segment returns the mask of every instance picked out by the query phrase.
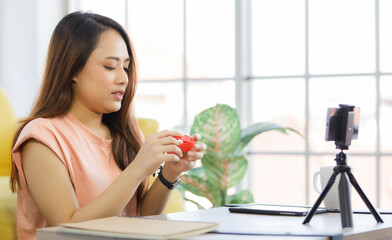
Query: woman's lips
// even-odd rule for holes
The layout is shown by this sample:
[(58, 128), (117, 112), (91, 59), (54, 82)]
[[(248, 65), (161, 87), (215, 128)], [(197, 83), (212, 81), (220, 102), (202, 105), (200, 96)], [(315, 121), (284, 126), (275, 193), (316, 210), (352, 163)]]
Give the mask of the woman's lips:
[(115, 91), (117, 92), (113, 92), (112, 95), (115, 99), (115, 100), (120, 101), (123, 99), (124, 91)]

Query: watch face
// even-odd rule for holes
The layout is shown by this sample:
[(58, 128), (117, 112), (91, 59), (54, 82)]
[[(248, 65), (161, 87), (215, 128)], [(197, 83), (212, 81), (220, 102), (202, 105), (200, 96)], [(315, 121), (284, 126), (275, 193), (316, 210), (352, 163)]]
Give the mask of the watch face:
[(180, 182), (181, 181), (179, 177), (173, 184), (173, 185), (172, 189), (176, 188)]

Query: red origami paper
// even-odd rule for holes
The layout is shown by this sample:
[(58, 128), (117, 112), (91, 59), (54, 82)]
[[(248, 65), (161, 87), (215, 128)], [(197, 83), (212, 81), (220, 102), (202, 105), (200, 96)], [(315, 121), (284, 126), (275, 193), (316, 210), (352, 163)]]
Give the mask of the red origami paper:
[(195, 143), (193, 139), (189, 136), (188, 135), (184, 135), (180, 137), (175, 136), (174, 138), (176, 138), (177, 140), (181, 140), (184, 142), (178, 147), (183, 151), (181, 152), (186, 152), (191, 150)]

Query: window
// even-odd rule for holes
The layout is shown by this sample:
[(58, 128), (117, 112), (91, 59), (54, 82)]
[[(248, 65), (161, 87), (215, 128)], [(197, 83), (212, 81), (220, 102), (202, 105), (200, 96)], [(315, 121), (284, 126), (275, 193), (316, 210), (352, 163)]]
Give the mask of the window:
[[(249, 150), (248, 159), (250, 163), (246, 185), (255, 194), (255, 201), (288, 204), (313, 204), (318, 195), (313, 189), (313, 174), (323, 165), (335, 165), (334, 156), (338, 152), (333, 142), (324, 141), (326, 112), (328, 107), (336, 107), (341, 103), (354, 105), (361, 108), (361, 116), (358, 140), (354, 140), (348, 151), (348, 164), (352, 166), (354, 174), (365, 193), (376, 207), (392, 208), (392, 90), (392, 18), (388, 11), (392, 6), (388, 0), (340, 0), (320, 1), (298, 0), (127, 0), (112, 2), (105, 0), (75, 0), (75, 10), (90, 10), (114, 18), (127, 28), (134, 44), (138, 58), (140, 78), (135, 102), (137, 116), (158, 119), (161, 129), (175, 129), (188, 132), (194, 117), (200, 111), (219, 103), (225, 103), (241, 109), (242, 126), (261, 121), (277, 123), (294, 128), (303, 134), (305, 138), (295, 134), (286, 135), (276, 132), (264, 133), (255, 138)], [(365, 207), (358, 195), (353, 193), (353, 207)]]

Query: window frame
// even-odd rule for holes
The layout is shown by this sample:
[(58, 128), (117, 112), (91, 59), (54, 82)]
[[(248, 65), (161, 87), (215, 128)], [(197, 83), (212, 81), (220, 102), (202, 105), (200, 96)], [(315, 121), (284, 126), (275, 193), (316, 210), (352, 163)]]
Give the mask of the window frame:
[[(250, 156), (249, 167), (246, 177), (237, 190), (248, 188), (255, 190), (254, 184), (250, 180), (253, 174), (252, 167), (252, 156), (257, 155), (300, 155), (305, 157), (305, 180), (306, 184), (305, 188), (306, 200), (304, 204), (309, 205), (314, 203), (310, 200), (311, 191), (310, 186), (312, 185), (310, 177), (310, 158), (313, 156), (330, 156), (331, 152), (315, 152), (311, 150), (309, 139), (310, 112), (309, 99), (309, 82), (314, 78), (354, 77), (363, 76), (370, 76), (375, 78), (376, 90), (376, 103), (375, 110), (376, 132), (376, 151), (372, 153), (350, 153), (350, 155), (357, 156), (370, 156), (376, 158), (376, 200), (373, 204), (379, 208), (381, 201), (381, 158), (387, 156), (392, 156), (392, 153), (382, 151), (380, 137), (380, 108), (381, 104), (380, 83), (380, 78), (384, 76), (392, 76), (392, 73), (385, 72), (381, 72), (380, 67), (380, 8), (379, 0), (374, 0), (375, 8), (375, 72), (362, 73), (334, 74), (329, 74), (313, 75), (309, 73), (309, 0), (305, 0), (305, 70), (303, 75), (260, 76), (254, 76), (252, 73), (252, 54), (251, 27), (253, 23), (251, 21), (251, 8), (252, 0), (234, 0), (235, 8), (235, 20), (234, 24), (235, 40), (235, 73), (234, 77), (235, 87), (235, 104), (241, 120), (242, 127), (249, 126), (252, 122), (252, 100), (252, 82), (277, 78), (296, 79), (300, 78), (304, 79), (305, 85), (305, 104), (304, 108), (305, 116), (305, 125), (303, 134), (305, 137), (305, 151), (283, 151), (277, 152), (259, 151), (249, 148), (246, 154)], [(229, 78), (207, 78), (203, 79), (189, 78), (187, 74), (187, 28), (186, 24), (187, 18), (187, 0), (183, 0), (184, 13), (183, 46), (183, 65), (184, 71), (182, 79), (151, 80), (145, 79), (137, 84), (143, 84), (144, 82), (162, 84), (169, 82), (181, 82), (183, 86), (184, 101), (182, 106), (184, 110), (183, 117), (183, 131), (187, 132), (190, 129), (188, 115), (188, 87), (191, 82), (210, 81), (225, 81)], [(69, 12), (80, 9), (80, 0), (69, 0), (68, 8)], [(126, 0), (125, 15), (128, 24), (128, 10), (129, 0)]]

